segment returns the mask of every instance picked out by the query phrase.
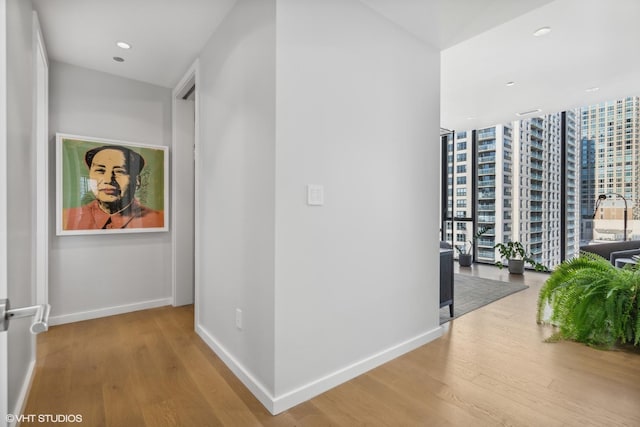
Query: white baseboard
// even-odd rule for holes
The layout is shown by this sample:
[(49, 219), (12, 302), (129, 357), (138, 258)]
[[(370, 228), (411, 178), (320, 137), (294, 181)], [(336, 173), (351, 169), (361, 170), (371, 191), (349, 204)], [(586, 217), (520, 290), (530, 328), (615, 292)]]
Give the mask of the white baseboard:
[(439, 326), (433, 329), (336, 371), (324, 377), (320, 378), (291, 391), (278, 396), (274, 396), (266, 390), (264, 386), (255, 380), (253, 376), (208, 333), (201, 325), (196, 325), (196, 331), (199, 335), (212, 349), (241, 381), (270, 412), (275, 415), (293, 407), (381, 365), (434, 340), (442, 336), (443, 328)]
[(151, 300), (128, 304), (103, 308), (99, 309), (80, 312), (54, 316), (49, 317), (49, 326), (57, 325), (104, 317), (136, 311), (159, 307), (169, 305), (173, 302), (171, 297), (161, 299)]
[[(31, 387), (35, 372), (35, 366), (36, 362), (35, 357), (35, 351), (34, 356), (30, 362), (22, 385), (20, 389), (17, 401), (15, 407), (10, 413), (18, 416), (23, 413), (26, 406), (27, 400), (28, 395)], [(8, 427), (17, 427), (17, 418), (13, 418), (12, 422), (7, 422)]]
[(322, 378), (316, 380), (296, 389), (281, 395), (275, 398), (273, 404), (273, 409), (269, 410), (275, 415), (316, 396), (396, 358), (436, 339), (442, 336), (442, 328), (438, 326), (435, 328), (371, 356), (356, 362)]
[(203, 327), (197, 323), (196, 328), (197, 333), (225, 364), (240, 380), (263, 405), (273, 414), (273, 403), (274, 399), (272, 394), (258, 381), (247, 371), (245, 367), (241, 364)]

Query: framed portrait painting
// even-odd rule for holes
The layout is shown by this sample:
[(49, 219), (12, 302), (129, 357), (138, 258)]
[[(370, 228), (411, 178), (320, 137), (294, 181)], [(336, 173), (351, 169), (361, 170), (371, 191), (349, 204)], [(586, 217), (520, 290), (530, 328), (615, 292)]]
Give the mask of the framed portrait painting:
[(56, 192), (56, 223), (57, 235), (101, 234), (168, 231), (168, 147), (157, 146), (57, 133), (56, 138), (57, 149)]

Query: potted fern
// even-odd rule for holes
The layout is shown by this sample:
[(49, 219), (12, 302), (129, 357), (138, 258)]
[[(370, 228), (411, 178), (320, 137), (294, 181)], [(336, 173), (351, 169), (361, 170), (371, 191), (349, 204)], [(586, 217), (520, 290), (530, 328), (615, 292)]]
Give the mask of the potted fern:
[[(470, 240), (461, 245), (455, 245), (456, 249), (459, 255), (458, 260), (460, 266), (468, 267), (472, 265), (473, 258), (472, 251), (474, 247), (477, 240), (483, 235), (492, 229), (492, 226), (483, 226), (473, 235), (472, 240)], [(469, 246), (467, 250), (467, 242)]]
[(537, 323), (542, 324), (546, 306), (550, 306), (552, 311), (548, 321), (559, 327), (559, 331), (550, 337), (547, 341), (556, 341), (560, 339), (569, 339), (595, 346), (609, 348), (619, 344), (629, 344), (640, 347), (640, 308), (638, 300), (640, 296), (640, 270), (636, 265), (623, 268), (616, 268), (607, 260), (595, 254), (583, 252), (579, 257), (564, 262), (556, 268), (540, 290), (537, 311)]
[(526, 252), (521, 242), (517, 241), (510, 241), (505, 243), (499, 243), (495, 245), (500, 255), (500, 260), (494, 262), (496, 266), (501, 269), (505, 267), (502, 261), (506, 259), (509, 273), (513, 274), (523, 274), (524, 270), (525, 264), (529, 264), (537, 271), (548, 271), (547, 267), (533, 259), (531, 255)]

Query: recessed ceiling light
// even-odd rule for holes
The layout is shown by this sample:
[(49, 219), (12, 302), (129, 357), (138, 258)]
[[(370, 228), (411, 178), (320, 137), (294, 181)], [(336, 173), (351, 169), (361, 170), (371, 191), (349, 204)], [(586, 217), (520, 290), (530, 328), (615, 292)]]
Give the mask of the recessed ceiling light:
[(551, 32), (551, 28), (547, 26), (537, 29), (533, 34), (536, 38), (537, 37), (543, 36), (548, 34)]
[(541, 109), (535, 109), (533, 110), (532, 110), (524, 112), (516, 113), (517, 116), (523, 116), (535, 113), (541, 112)]
[(122, 57), (114, 56), (113, 59), (114, 61), (119, 62), (124, 62), (124, 59)]
[(506, 83), (506, 86), (510, 87), (515, 85), (516, 83), (514, 81), (510, 81)]
[(124, 49), (130, 49), (131, 47), (132, 46), (128, 43), (123, 41), (118, 41), (116, 44), (119, 48)]
[(599, 87), (592, 87), (585, 90), (587, 92), (595, 92), (599, 90)]
[(471, 116), (467, 117), (467, 120), (473, 120), (477, 117)]

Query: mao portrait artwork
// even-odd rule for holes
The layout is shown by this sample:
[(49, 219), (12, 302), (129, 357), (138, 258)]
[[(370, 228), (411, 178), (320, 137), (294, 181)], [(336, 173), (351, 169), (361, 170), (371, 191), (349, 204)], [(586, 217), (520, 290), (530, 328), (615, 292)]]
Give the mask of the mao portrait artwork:
[(167, 183), (167, 147), (138, 145), (128, 143), (62, 135), (58, 135), (58, 234), (93, 234), (127, 232), (166, 231)]

